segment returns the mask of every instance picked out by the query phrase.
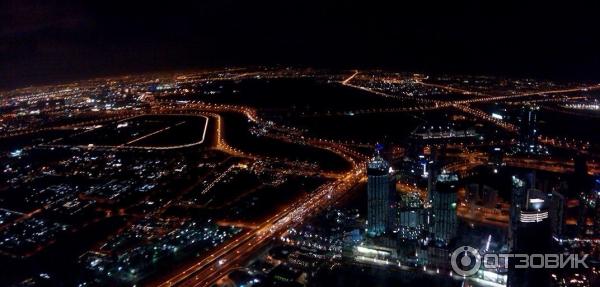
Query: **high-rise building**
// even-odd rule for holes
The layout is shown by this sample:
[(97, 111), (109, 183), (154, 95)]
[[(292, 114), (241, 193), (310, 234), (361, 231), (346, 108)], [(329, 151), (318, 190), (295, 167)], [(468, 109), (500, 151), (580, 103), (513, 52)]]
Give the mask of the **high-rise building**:
[(517, 240), (514, 235), (517, 229), (522, 225), (520, 220), (523, 210), (527, 209), (530, 204), (527, 196), (531, 197), (531, 194), (543, 193), (540, 197), (544, 199), (544, 205), (545, 210), (548, 214), (548, 225), (554, 235), (558, 236), (562, 235), (563, 231), (565, 217), (566, 201), (564, 194), (566, 190), (566, 186), (563, 182), (559, 186), (555, 186), (551, 189), (546, 181), (537, 179), (535, 171), (512, 176), (512, 186), (511, 201), (510, 218), (508, 234), (509, 249), (514, 250), (514, 245)]
[(498, 147), (494, 147), (490, 150), (489, 154), (488, 163), (493, 166), (498, 167), (503, 165), (504, 154), (502, 148)]
[(524, 175), (513, 175), (511, 179), (511, 200), (510, 217), (508, 234), (508, 238), (509, 250), (513, 250), (516, 239), (515, 237), (517, 229), (519, 225), (519, 214), (525, 205), (526, 201), (526, 197), (527, 191), (533, 184), (535, 176), (532, 172)]
[(549, 216), (550, 222), (552, 229), (553, 234), (558, 237), (561, 237), (563, 234), (564, 223), (565, 217), (564, 212), (565, 214), (566, 201), (564, 196), (558, 190), (554, 190), (550, 193), (548, 193), (549, 209)]
[(442, 152), (434, 148), (431, 148), (431, 152), (427, 160), (426, 168), (427, 172), (422, 175), (427, 176), (428, 184), (427, 188), (428, 196), (428, 200), (431, 201), (432, 197), (432, 191), (434, 188), (437, 179), (441, 172), (441, 162), (439, 158), (442, 157)]
[(596, 200), (597, 194), (593, 192), (594, 182), (593, 178), (588, 173), (586, 154), (578, 154), (574, 160), (574, 172), (569, 183), (569, 187), (571, 194), (575, 194), (579, 200), (577, 223), (578, 237), (593, 237), (594, 235), (596, 211)]
[(540, 150), (537, 137), (538, 137), (537, 122), (537, 112), (539, 109), (539, 107), (533, 105), (530, 105), (522, 107), (521, 114), (519, 118), (519, 139), (518, 146), (520, 151), (526, 153), (538, 153)]
[(458, 224), (456, 209), (457, 205), (457, 199), (456, 182), (458, 179), (457, 175), (442, 173), (437, 178), (431, 192), (431, 210), (433, 223), (430, 230), (433, 236), (435, 243), (439, 245), (448, 245), (456, 236)]
[(595, 203), (594, 207), (595, 211), (594, 218), (594, 235), (596, 238), (600, 237), (600, 177), (596, 177), (594, 180), (594, 183), (592, 191), (595, 196)]
[[(528, 189), (526, 193), (525, 204), (519, 209), (517, 226), (514, 231), (513, 243), (511, 252), (517, 254), (548, 254), (552, 252), (552, 229), (549, 216), (549, 202), (545, 192), (535, 189)], [(509, 269), (508, 286), (517, 286), (521, 287), (536, 286), (550, 286), (550, 275), (548, 269), (533, 269), (529, 268), (521, 269), (513, 268), (518, 259), (513, 260), (509, 260)]]
[(371, 236), (380, 236), (387, 232), (392, 230), (395, 217), (393, 208), (395, 203), (394, 198), (395, 193), (393, 179), (391, 175), (389, 163), (383, 159), (377, 151), (375, 156), (367, 163), (367, 171), (368, 181), (367, 185), (368, 203), (367, 233)]
[(398, 209), (398, 226), (397, 231), (399, 240), (417, 240), (423, 237), (426, 231), (428, 224), (427, 220), (428, 218), (428, 210), (425, 209), (418, 195), (419, 194), (408, 194), (403, 196)]

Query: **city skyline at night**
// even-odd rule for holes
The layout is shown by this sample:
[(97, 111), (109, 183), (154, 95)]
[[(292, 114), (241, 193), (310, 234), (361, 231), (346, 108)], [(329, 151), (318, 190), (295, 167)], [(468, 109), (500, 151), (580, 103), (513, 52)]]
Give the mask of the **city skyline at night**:
[(254, 2), (218, 1), (162, 3), (11, 0), (0, 2), (0, 251), (0, 286), (149, 286), (153, 287), (372, 286), (591, 287), (600, 285), (600, 66), (594, 9), (589, 5), (460, 1), (440, 3), (378, 3), (330, 1)]

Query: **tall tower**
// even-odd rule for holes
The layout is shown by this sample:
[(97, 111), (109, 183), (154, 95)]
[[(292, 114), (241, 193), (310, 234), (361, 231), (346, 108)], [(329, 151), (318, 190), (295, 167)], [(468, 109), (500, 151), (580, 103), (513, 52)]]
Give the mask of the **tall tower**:
[(577, 154), (574, 160), (574, 173), (570, 182), (570, 189), (577, 194), (579, 200), (578, 217), (577, 225), (578, 229), (578, 236), (585, 237), (594, 236), (593, 220), (596, 215), (596, 211), (595, 209), (597, 193), (593, 193), (594, 182), (592, 177), (588, 175), (587, 160), (585, 154)]
[[(514, 231), (513, 245), (511, 252), (517, 254), (547, 254), (552, 252), (552, 229), (549, 214), (549, 202), (546, 194), (536, 189), (528, 189), (526, 194), (525, 203), (519, 211), (517, 227)], [(509, 260), (509, 271), (508, 286), (550, 286), (550, 275), (547, 269), (515, 269), (514, 265), (518, 260)]]
[(549, 192), (547, 197), (549, 201), (549, 217), (552, 228), (553, 235), (560, 237), (563, 235), (564, 221), (565, 216), (564, 214), (566, 205), (566, 201), (564, 195), (557, 190), (553, 190)]
[(527, 190), (529, 187), (529, 181), (533, 176), (533, 174), (528, 174), (525, 178), (520, 176), (513, 175), (511, 179), (512, 183), (511, 197), (510, 220), (509, 224), (508, 237), (509, 250), (513, 251), (516, 240), (516, 232), (519, 225), (519, 213), (522, 209), (525, 204)]
[(600, 237), (600, 177), (596, 177), (594, 181), (594, 187), (593, 192), (595, 195), (595, 203), (594, 230), (594, 236), (596, 237)]
[(367, 185), (368, 203), (368, 212), (367, 231), (370, 236), (379, 236), (391, 230), (393, 226), (394, 212), (393, 207), (394, 203), (393, 198), (393, 181), (390, 172), (390, 164), (382, 158), (379, 153), (380, 149), (379, 145), (374, 157), (367, 163), (367, 171), (368, 181)]
[(518, 143), (520, 151), (526, 153), (538, 153), (539, 149), (538, 142), (537, 117), (537, 112), (540, 108), (536, 106), (524, 106), (521, 111), (521, 115), (519, 119), (519, 141)]
[(399, 240), (418, 240), (424, 235), (427, 228), (427, 211), (423, 206), (418, 194), (414, 193), (411, 193), (403, 195), (398, 207), (398, 226), (397, 231)]
[(458, 223), (456, 210), (457, 204), (457, 200), (456, 183), (458, 179), (457, 175), (442, 173), (437, 178), (431, 193), (431, 203), (433, 219), (433, 223), (431, 231), (437, 244), (442, 245), (448, 245), (452, 239), (456, 238)]

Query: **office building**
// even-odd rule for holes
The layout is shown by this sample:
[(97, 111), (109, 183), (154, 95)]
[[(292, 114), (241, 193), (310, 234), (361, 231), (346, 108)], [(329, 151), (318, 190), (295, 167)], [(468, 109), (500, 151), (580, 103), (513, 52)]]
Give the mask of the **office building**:
[(457, 196), (456, 187), (457, 175), (442, 173), (437, 178), (431, 192), (431, 203), (432, 223), (430, 231), (433, 237), (434, 242), (438, 245), (444, 246), (449, 244), (456, 236), (458, 225), (456, 210), (457, 204)]
[(540, 107), (529, 105), (522, 107), (520, 116), (518, 117), (519, 123), (519, 135), (518, 148), (520, 152), (534, 154), (538, 153), (540, 151), (540, 147), (538, 142), (537, 117), (537, 113)]
[(399, 240), (417, 240), (421, 238), (425, 235), (429, 221), (428, 210), (425, 209), (417, 194), (407, 194), (409, 195), (403, 196), (398, 208), (398, 226), (397, 231)]
[[(545, 192), (535, 189), (528, 189), (525, 198), (525, 203), (520, 209), (518, 213), (518, 220), (516, 228), (515, 227), (511, 253), (518, 254), (547, 254), (552, 253), (552, 231), (551, 222), (549, 214), (549, 202)], [(508, 286), (528, 287), (531, 286), (550, 286), (550, 274), (548, 269), (515, 268), (516, 260), (509, 260), (509, 267)]]
[(394, 215), (394, 194), (394, 183), (391, 175), (389, 163), (383, 159), (377, 150), (375, 155), (367, 164), (367, 171), (368, 181), (367, 185), (368, 205), (367, 231), (368, 235), (373, 237), (382, 235), (392, 230), (395, 216)]

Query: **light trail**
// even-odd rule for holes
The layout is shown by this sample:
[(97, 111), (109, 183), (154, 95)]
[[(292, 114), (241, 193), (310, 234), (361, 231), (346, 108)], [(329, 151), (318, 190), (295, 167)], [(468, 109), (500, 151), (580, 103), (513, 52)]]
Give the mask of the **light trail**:
[(163, 132), (169, 130), (174, 127), (178, 126), (184, 123), (185, 123), (185, 121), (181, 121), (173, 126), (169, 126), (158, 130), (139, 137), (132, 140), (120, 146), (127, 145), (129, 145), (136, 142), (147, 138), (152, 136)]
[(359, 72), (358, 70), (355, 70), (353, 74), (341, 82), (342, 85), (348, 85), (349, 82), (360, 73)]
[(204, 188), (201, 192), (201, 194), (205, 194), (207, 193), (218, 183), (234, 169), (237, 167), (235, 166), (230, 166), (229, 168), (220, 174), (217, 178)]

